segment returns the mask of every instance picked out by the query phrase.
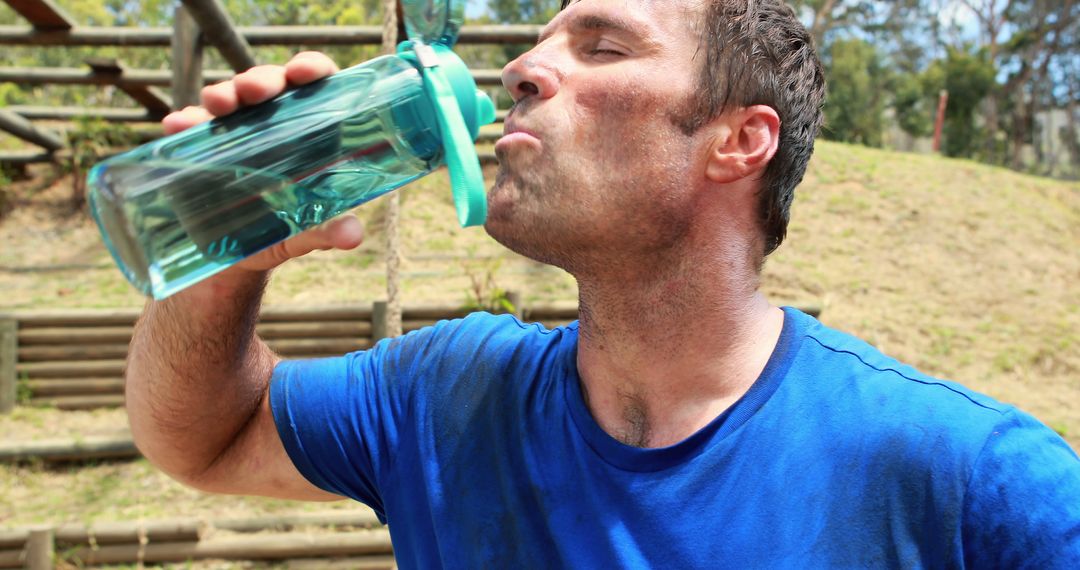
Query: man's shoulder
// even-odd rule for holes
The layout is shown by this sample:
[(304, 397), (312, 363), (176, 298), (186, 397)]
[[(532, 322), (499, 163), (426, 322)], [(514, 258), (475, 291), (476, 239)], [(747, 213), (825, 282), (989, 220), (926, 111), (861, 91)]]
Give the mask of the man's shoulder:
[(929, 375), (884, 353), (877, 348), (854, 336), (823, 325), (815, 319), (807, 317), (801, 347), (792, 364), (790, 378), (796, 381), (795, 388), (808, 391), (835, 414), (847, 416), (867, 430), (877, 428), (891, 436), (907, 432), (938, 437), (969, 439), (973, 445), (985, 439), (999, 423), (1018, 411), (1014, 407), (952, 381)]

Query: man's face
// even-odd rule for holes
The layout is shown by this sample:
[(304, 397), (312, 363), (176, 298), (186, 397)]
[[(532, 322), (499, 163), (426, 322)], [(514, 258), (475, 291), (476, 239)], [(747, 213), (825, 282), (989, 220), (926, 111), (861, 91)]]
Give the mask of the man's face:
[(681, 1), (617, 0), (581, 0), (560, 13), (544, 30), (536, 47), (504, 67), (503, 80), (515, 101), (496, 149), (500, 162), (497, 181), (489, 193), (489, 233), (505, 245), (525, 255), (560, 266), (574, 273), (598, 262), (632, 261), (667, 251), (684, 234), (693, 209), (694, 186), (702, 183), (703, 141), (681, 128), (691, 110), (698, 73), (696, 14)]

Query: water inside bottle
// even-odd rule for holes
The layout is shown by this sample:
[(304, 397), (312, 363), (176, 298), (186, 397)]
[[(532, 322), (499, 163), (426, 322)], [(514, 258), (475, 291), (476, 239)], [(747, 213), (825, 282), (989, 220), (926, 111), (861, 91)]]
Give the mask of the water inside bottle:
[[(159, 300), (217, 272), (248, 256), (426, 174), (432, 163), (417, 157), (395, 130), (386, 111), (373, 110), (341, 120), (324, 121), (325, 127), (310, 129), (302, 136), (274, 141), (276, 146), (253, 157), (249, 151), (231, 165), (230, 148), (217, 148), (205, 156), (115, 163), (95, 174), (102, 189), (117, 188), (118, 193), (102, 192), (121, 199), (91, 205), (102, 224), (110, 229), (110, 249), (130, 280)], [(170, 154), (166, 149), (157, 149), (157, 155)], [(238, 157), (244, 146), (234, 145)], [(312, 170), (311, 164), (324, 165)]]

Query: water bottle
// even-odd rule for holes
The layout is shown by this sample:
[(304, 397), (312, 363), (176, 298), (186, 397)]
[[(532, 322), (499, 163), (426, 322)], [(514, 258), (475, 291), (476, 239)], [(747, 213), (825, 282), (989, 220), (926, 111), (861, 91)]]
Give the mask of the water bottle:
[(495, 121), (494, 104), (477, 87), (464, 63), (450, 49), (463, 17), (463, 1), (405, 2), (406, 25), (412, 39), (401, 44), (396, 55), (376, 58), (270, 100), (115, 156), (95, 166), (88, 174), (89, 205), (110, 252), (127, 279), (144, 293), (160, 300), (216, 273), (261, 250), (447, 165), (460, 225), (481, 225), (486, 215), (486, 202), (479, 162), (473, 145), (480, 126)]

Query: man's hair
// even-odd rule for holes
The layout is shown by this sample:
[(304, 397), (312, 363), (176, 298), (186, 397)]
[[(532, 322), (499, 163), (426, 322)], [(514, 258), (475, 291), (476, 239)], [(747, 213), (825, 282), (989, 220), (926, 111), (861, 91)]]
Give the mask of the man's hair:
[[(786, 234), (795, 187), (801, 182), (814, 147), (814, 141), (823, 122), (822, 108), (825, 95), (824, 73), (815, 52), (810, 34), (798, 19), (793, 9), (782, 0), (700, 0), (703, 7), (698, 27), (702, 36), (699, 50), (704, 50), (705, 59), (698, 79), (700, 95), (684, 126), (688, 132), (693, 132), (729, 109), (766, 104), (778, 113), (781, 122), (779, 148), (762, 176), (759, 197), (759, 222), (764, 234), (764, 255), (768, 255), (780, 245)], [(576, 0), (563, 0), (563, 9)]]

